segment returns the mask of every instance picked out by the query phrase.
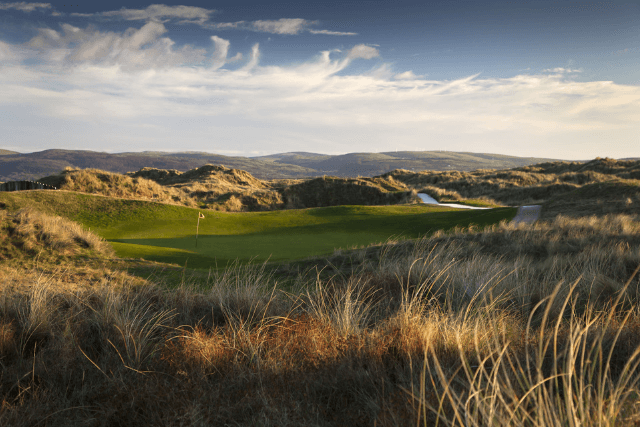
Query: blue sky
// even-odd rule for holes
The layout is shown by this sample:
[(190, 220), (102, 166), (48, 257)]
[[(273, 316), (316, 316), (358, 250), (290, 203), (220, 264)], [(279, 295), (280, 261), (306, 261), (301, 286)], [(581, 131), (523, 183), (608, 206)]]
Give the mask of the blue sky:
[(131, 151), (204, 151), (228, 155), (253, 156), (292, 151), (307, 151), (331, 154), (401, 150), (449, 150), (569, 159), (640, 157), (640, 2), (635, 1), (457, 0), (422, 2), (390, 1), (257, 2), (237, 1), (165, 3), (63, 0), (55, 3), (0, 2), (0, 148), (29, 152), (55, 148), (116, 152)]

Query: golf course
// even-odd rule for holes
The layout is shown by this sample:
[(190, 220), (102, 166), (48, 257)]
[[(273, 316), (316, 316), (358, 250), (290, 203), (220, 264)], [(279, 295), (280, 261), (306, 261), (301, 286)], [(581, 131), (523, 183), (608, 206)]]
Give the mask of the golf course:
[[(417, 204), (382, 206), (342, 206), (257, 212), (219, 212), (140, 200), (122, 199), (64, 191), (44, 190), (30, 192), (0, 193), (0, 201), (10, 210), (29, 207), (75, 221), (109, 241), (120, 258), (137, 258), (201, 269), (222, 268), (234, 261), (260, 263), (267, 261), (277, 263), (332, 253), (336, 249), (347, 249), (385, 242), (390, 239), (405, 239), (420, 238), (441, 229), (445, 230), (474, 224), (482, 226), (513, 219), (517, 209), (508, 207), (484, 210), (468, 210)], [(198, 238), (196, 247), (196, 229), (198, 225)], [(205, 216), (198, 221), (200, 212)]]

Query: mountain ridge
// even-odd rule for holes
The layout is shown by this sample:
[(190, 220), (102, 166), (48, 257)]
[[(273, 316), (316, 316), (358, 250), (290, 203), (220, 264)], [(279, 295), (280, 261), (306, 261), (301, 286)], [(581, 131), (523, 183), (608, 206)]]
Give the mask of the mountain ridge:
[(184, 172), (208, 164), (214, 164), (247, 171), (259, 179), (289, 179), (312, 178), (326, 175), (340, 177), (373, 177), (397, 169), (417, 171), (425, 170), (446, 171), (468, 171), (480, 169), (505, 169), (561, 160), (555, 159), (510, 156), (496, 154), (441, 151), (365, 153), (350, 153), (337, 155), (303, 152), (292, 152), (253, 157), (235, 157), (203, 152), (158, 152), (154, 151), (140, 152), (111, 153), (82, 150), (48, 149), (40, 152), (0, 155), (0, 182), (19, 180), (36, 180), (42, 177), (59, 173), (67, 167), (78, 168), (93, 168), (116, 173), (128, 173), (147, 167), (169, 170), (173, 169)]

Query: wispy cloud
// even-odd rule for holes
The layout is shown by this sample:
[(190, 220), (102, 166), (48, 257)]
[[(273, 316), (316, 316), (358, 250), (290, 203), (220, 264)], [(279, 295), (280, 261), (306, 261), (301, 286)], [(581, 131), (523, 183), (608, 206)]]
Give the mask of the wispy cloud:
[(25, 12), (31, 12), (37, 9), (48, 9), (52, 8), (51, 3), (39, 3), (17, 2), (10, 3), (4, 2), (0, 2), (0, 10), (16, 9)]
[[(574, 140), (585, 158), (585, 143), (597, 147), (602, 134), (617, 138), (621, 149), (637, 143), (637, 124), (640, 120), (640, 87), (609, 82), (579, 82), (571, 80), (571, 71), (547, 71), (537, 74), (522, 74), (507, 78), (482, 78), (478, 74), (455, 80), (428, 80), (409, 71), (395, 71), (390, 64), (379, 65), (365, 73), (340, 75), (356, 59), (371, 59), (381, 56), (376, 47), (359, 44), (344, 50), (323, 51), (313, 60), (293, 66), (261, 66), (259, 44), (246, 53), (245, 65), (233, 70), (223, 65), (243, 57), (239, 53), (229, 60), (230, 42), (218, 36), (211, 37), (211, 49), (177, 48), (160, 22), (148, 22), (140, 28), (118, 33), (78, 28), (64, 23), (61, 32), (45, 29), (23, 46), (0, 43), (0, 58), (14, 58), (0, 61), (0, 112), (15, 115), (22, 110), (34, 127), (20, 128), (22, 133), (46, 135), (48, 131), (37, 124), (74, 123), (58, 136), (74, 141), (82, 134), (78, 129), (112, 142), (151, 144), (165, 148), (175, 146), (176, 141), (190, 141), (192, 149), (216, 150), (210, 145), (211, 138), (240, 150), (258, 143), (267, 151), (299, 149), (306, 143), (305, 149), (321, 151), (350, 151), (384, 147), (391, 141), (402, 141), (404, 148), (427, 149), (424, 141), (447, 141), (443, 148), (469, 151), (469, 140), (483, 145), (476, 150), (513, 153), (514, 141), (552, 153), (558, 141)], [(0, 125), (0, 134), (11, 124), (6, 119)], [(29, 66), (20, 64), (22, 59), (37, 60)], [(529, 156), (532, 152), (521, 149), (520, 154)], [(558, 152), (557, 157), (571, 158)]]
[(238, 29), (243, 28), (244, 24), (245, 26), (245, 21), (239, 21), (235, 22), (219, 23), (214, 23), (208, 24), (204, 26), (205, 28), (214, 29)]
[(159, 21), (178, 18), (185, 20), (180, 22), (193, 23), (201, 23), (209, 19), (210, 15), (215, 14), (215, 10), (198, 7), (188, 6), (169, 6), (161, 4), (153, 4), (144, 9), (132, 9), (122, 8), (121, 10), (96, 13), (95, 15), (105, 17), (116, 17), (128, 20), (150, 20)]
[(567, 68), (558, 67), (550, 69), (545, 69), (541, 72), (561, 73), (559, 74), (570, 73), (579, 73), (583, 71), (582, 69), (575, 69)]
[[(68, 24), (62, 24), (63, 33), (50, 29), (40, 29), (38, 35), (34, 37), (26, 45), (37, 51), (33, 56), (37, 59), (57, 63), (63, 66), (89, 63), (107, 65), (117, 65), (128, 71), (139, 69), (162, 68), (180, 65), (184, 63), (202, 62), (208, 60), (205, 49), (196, 49), (188, 45), (178, 50), (173, 49), (174, 42), (170, 39), (165, 37), (159, 37), (167, 31), (163, 24), (151, 21), (138, 30), (130, 28), (121, 34), (110, 32), (102, 32), (91, 27), (81, 29)], [(220, 51), (214, 52), (213, 59), (216, 64), (220, 63), (221, 51), (225, 48), (219, 47)]]
[(424, 76), (422, 75), (415, 75), (412, 70), (396, 74), (392, 77), (396, 80), (412, 80), (424, 78)]
[(297, 34), (304, 30), (312, 22), (299, 18), (291, 19), (283, 18), (278, 20), (258, 20), (252, 22), (252, 27), (258, 31), (261, 31), (276, 34), (288, 34), (290, 35)]
[[(347, 32), (312, 29), (308, 27), (318, 24), (318, 21), (313, 21), (301, 18), (283, 18), (276, 20), (265, 20), (226, 22), (210, 22), (211, 16), (218, 12), (214, 9), (209, 9), (198, 7), (181, 5), (177, 6), (169, 6), (162, 4), (154, 4), (142, 9), (131, 9), (124, 7), (119, 10), (91, 13), (69, 13), (75, 17), (91, 17), (107, 19), (119, 19), (133, 21), (141, 21), (165, 23), (169, 21), (179, 25), (191, 24), (200, 26), (206, 29), (221, 29), (226, 30), (231, 29), (264, 32), (273, 34), (290, 35), (296, 35), (306, 31), (312, 34), (319, 34), (339, 36), (345, 36), (358, 35), (353, 32)], [(39, 8), (52, 8), (50, 3), (22, 3), (0, 3), (0, 9), (7, 9), (12, 8), (29, 12)], [(62, 16), (57, 12), (52, 12), (56, 16)]]
[(351, 36), (358, 35), (358, 33), (352, 32), (342, 32), (338, 31), (322, 30), (315, 30), (311, 29), (308, 31), (312, 34), (334, 35), (337, 36)]
[(201, 25), (205, 28), (212, 29), (227, 29), (244, 30), (262, 32), (273, 34), (288, 35), (297, 35), (306, 32), (313, 34), (318, 34), (340, 36), (346, 36), (357, 35), (357, 33), (351, 32), (343, 32), (324, 30), (311, 29), (310, 26), (317, 25), (319, 21), (312, 21), (300, 18), (283, 18), (276, 20), (258, 20), (249, 22), (245, 21), (209, 23)]
[(348, 57), (351, 59), (361, 58), (364, 59), (371, 59), (375, 57), (379, 56), (379, 51), (374, 47), (368, 46), (364, 44), (360, 44), (353, 47), (349, 52)]

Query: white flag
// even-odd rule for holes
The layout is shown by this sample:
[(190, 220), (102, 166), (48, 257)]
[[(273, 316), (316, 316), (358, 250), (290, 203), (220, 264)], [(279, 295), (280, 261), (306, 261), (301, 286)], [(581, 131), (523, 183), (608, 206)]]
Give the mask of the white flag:
[(201, 213), (199, 213), (199, 217), (200, 219), (204, 219), (205, 218), (203, 214)]

